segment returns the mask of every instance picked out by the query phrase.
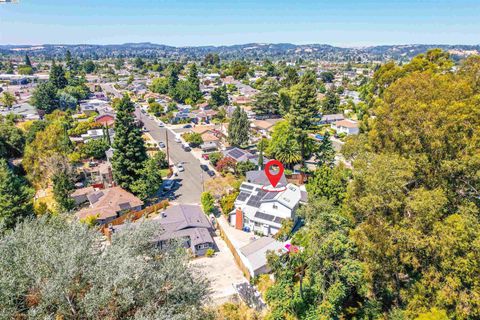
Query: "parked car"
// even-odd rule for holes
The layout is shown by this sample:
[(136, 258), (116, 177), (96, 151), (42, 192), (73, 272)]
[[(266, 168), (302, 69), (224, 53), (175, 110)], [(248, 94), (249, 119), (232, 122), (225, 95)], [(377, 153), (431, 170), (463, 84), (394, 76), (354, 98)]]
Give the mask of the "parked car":
[(192, 128), (192, 125), (190, 124), (186, 124), (188, 125), (184, 125), (183, 128)]
[(191, 150), (191, 149), (188, 143), (184, 143), (183, 142), (182, 147), (184, 150), (184, 151), (188, 151), (187, 152)]
[(165, 148), (166, 146), (164, 142), (160, 141), (158, 144), (160, 148)]
[(209, 160), (209, 154), (202, 154), (202, 158), (206, 160)]
[(211, 177), (215, 176), (215, 172), (213, 170), (209, 170), (208, 169), (207, 174)]
[(163, 184), (163, 189), (164, 191), (168, 191), (172, 190), (175, 186), (176, 181), (174, 180), (166, 180)]
[(175, 142), (180, 143), (181, 143), (181, 139), (177, 136), (175, 138)]
[(161, 121), (160, 120), (158, 124), (159, 126), (160, 127), (164, 127), (164, 123)]
[(185, 168), (184, 168), (182, 163), (178, 163), (177, 166), (178, 171), (181, 172), (185, 171)]
[(206, 172), (209, 171), (209, 167), (208, 166), (204, 164), (200, 164), (200, 168), (204, 171)]

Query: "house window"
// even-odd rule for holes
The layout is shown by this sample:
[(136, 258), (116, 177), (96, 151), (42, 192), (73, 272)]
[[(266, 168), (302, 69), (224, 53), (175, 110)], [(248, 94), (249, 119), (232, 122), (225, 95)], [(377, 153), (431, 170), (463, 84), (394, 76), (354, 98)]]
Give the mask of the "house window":
[(199, 250), (200, 249), (206, 249), (210, 247), (210, 244), (208, 243), (203, 243), (205, 244), (201, 244), (197, 246)]

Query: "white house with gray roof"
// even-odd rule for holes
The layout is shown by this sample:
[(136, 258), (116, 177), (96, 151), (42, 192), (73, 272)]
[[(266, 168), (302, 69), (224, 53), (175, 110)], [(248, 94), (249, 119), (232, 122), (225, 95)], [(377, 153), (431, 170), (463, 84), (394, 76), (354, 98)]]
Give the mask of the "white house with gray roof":
[[(300, 187), (289, 183), (284, 186), (283, 191), (276, 192), (265, 191), (262, 184), (244, 182), (240, 187), (240, 192), (235, 201), (235, 209), (230, 215), (230, 223), (238, 229), (245, 229), (268, 236), (277, 233), (281, 226), (284, 219), (296, 220), (295, 212), (302, 198)], [(256, 181), (262, 181), (257, 177)]]

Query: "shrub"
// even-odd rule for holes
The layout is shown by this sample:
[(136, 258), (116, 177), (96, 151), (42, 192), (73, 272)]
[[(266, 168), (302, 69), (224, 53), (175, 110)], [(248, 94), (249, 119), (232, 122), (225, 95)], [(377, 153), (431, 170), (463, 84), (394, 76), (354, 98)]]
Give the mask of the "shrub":
[(213, 257), (215, 253), (215, 251), (211, 248), (207, 249), (207, 250), (205, 254), (206, 257)]
[(203, 192), (201, 196), (201, 202), (203, 210), (205, 214), (209, 214), (213, 213), (214, 209), (214, 199), (212, 195), (208, 192)]

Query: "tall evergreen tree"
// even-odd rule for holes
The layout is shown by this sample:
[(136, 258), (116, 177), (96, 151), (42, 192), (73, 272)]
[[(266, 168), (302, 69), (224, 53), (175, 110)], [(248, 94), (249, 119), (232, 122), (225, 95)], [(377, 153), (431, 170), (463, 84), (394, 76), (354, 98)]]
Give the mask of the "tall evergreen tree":
[(190, 91), (190, 98), (195, 102), (202, 97), (202, 93), (200, 90), (200, 81), (198, 77), (198, 72), (197, 67), (195, 63), (193, 63), (190, 68), (187, 80), (188, 80), (189, 83), (191, 88)]
[(58, 207), (61, 212), (67, 212), (73, 209), (75, 205), (75, 201), (70, 197), (71, 192), (75, 189), (75, 187), (71, 177), (65, 172), (59, 172), (52, 177), (54, 198), (57, 203)]
[(67, 70), (71, 71), (72, 69), (73, 63), (72, 56), (70, 50), (67, 50), (66, 52), (65, 59)]
[(33, 216), (33, 204), (32, 206), (33, 191), (27, 184), (25, 180), (14, 174), (7, 164), (5, 160), (1, 159), (0, 162), (0, 233), (6, 230), (14, 227), (16, 223), (28, 217)]
[(303, 166), (305, 167), (305, 163), (307, 151), (308, 130), (312, 127), (316, 120), (314, 117), (318, 114), (317, 91), (316, 87), (317, 83), (316, 76), (312, 71), (308, 71), (302, 76), (299, 84), (295, 88), (290, 109), (290, 123), (294, 129), (300, 146), (300, 148)]
[(246, 112), (238, 106), (233, 113), (231, 121), (228, 128), (228, 140), (232, 146), (240, 146), (244, 145), (248, 143), (249, 137), (249, 130), (250, 124)]
[(330, 134), (327, 130), (324, 135), (323, 139), (318, 146), (315, 155), (317, 159), (317, 165), (320, 166), (325, 166), (331, 167), (334, 165), (335, 151), (333, 148), (332, 143), (330, 139)]
[(129, 97), (125, 95), (116, 107), (117, 115), (115, 123), (115, 136), (113, 144), (114, 152), (112, 160), (113, 175), (116, 182), (122, 187), (130, 191), (133, 183), (141, 177), (141, 171), (144, 167), (144, 163), (147, 158), (146, 150), (140, 129), (136, 126), (133, 114), (135, 108)]
[(25, 54), (25, 58), (24, 62), (26, 66), (31, 67), (32, 67), (31, 61), (28, 55), (29, 54)]
[(52, 64), (49, 77), (49, 81), (57, 88), (55, 89), (61, 89), (65, 88), (68, 84), (63, 67), (61, 65), (57, 65), (53, 60)]

